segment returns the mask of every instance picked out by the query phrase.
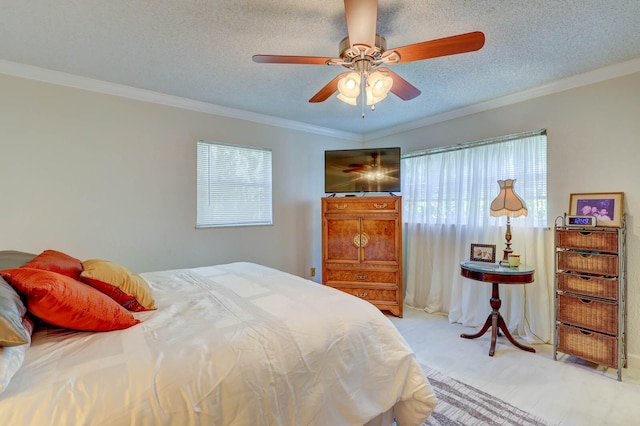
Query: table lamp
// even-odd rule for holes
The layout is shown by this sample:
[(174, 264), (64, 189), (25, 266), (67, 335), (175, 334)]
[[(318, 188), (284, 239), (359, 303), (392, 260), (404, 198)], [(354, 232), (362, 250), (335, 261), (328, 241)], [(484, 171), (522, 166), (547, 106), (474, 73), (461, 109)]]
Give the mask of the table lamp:
[(514, 192), (513, 187), (516, 179), (507, 179), (505, 180), (497, 180), (501, 190), (498, 195), (492, 202), (490, 206), (490, 215), (496, 217), (503, 216), (507, 216), (507, 227), (505, 236), (506, 242), (506, 247), (504, 251), (503, 259), (499, 263), (503, 266), (508, 266), (508, 255), (512, 253), (511, 242), (510, 217), (526, 216), (528, 212), (525, 202)]

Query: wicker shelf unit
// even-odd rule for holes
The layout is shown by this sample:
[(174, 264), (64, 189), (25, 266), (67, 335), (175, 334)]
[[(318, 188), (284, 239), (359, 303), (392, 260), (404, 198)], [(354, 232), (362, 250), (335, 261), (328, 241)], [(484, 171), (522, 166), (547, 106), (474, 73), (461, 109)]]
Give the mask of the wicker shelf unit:
[(611, 368), (616, 369), (618, 381), (622, 379), (622, 368), (626, 366), (626, 264), (625, 221), (623, 216), (621, 227), (580, 227), (559, 225), (555, 225), (555, 301), (554, 318), (555, 328), (553, 357), (557, 361), (559, 352)]

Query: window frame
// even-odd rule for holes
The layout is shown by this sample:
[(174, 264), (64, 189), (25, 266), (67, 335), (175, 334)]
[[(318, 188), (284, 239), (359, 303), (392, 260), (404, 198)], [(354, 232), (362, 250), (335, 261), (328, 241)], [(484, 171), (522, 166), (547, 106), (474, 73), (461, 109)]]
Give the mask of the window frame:
[[(272, 150), (268, 148), (227, 143), (205, 140), (197, 140), (196, 148), (196, 229), (249, 226), (268, 226), (273, 225), (273, 157)], [(247, 161), (242, 163), (244, 172), (243, 176), (238, 176), (238, 170), (232, 167), (240, 162), (233, 162), (228, 158), (217, 163), (219, 167), (224, 167), (222, 171), (218, 170), (212, 173), (214, 163), (212, 157), (217, 154), (222, 155), (240, 157), (250, 160), (251, 155), (257, 158), (264, 154), (263, 163)], [(215, 210), (216, 203), (228, 203), (221, 209)], [(202, 158), (205, 148), (208, 152), (207, 158)], [(218, 153), (212, 153), (211, 147), (218, 149)], [(209, 208), (202, 206), (205, 202), (209, 204)], [(203, 193), (206, 193), (207, 200), (203, 200)], [(216, 192), (216, 187), (222, 189)], [(252, 213), (259, 213), (253, 217)], [(231, 185), (234, 189), (228, 190)]]

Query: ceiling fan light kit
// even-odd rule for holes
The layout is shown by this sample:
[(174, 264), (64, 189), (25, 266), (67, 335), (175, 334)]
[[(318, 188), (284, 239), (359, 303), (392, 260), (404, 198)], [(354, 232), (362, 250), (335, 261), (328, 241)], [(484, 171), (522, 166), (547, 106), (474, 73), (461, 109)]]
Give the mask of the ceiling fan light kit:
[(361, 88), (361, 75), (355, 72), (351, 72), (342, 77), (338, 82), (338, 89), (339, 93), (337, 97), (342, 101), (349, 104), (353, 105), (357, 105), (357, 99), (360, 94)]
[(348, 35), (339, 44), (339, 58), (304, 56), (266, 55), (253, 55), (254, 62), (267, 63), (342, 66), (350, 70), (335, 77), (310, 99), (310, 103), (324, 102), (337, 91), (337, 99), (352, 105), (357, 105), (358, 96), (362, 95), (362, 106), (371, 105), (373, 111), (376, 103), (386, 98), (389, 92), (406, 101), (413, 99), (422, 92), (397, 74), (387, 68), (378, 68), (383, 65), (390, 66), (415, 61), (475, 51), (483, 47), (485, 40), (484, 34), (478, 31), (409, 45), (387, 50), (385, 38), (376, 32), (378, 0), (344, 0)]
[(362, 91), (362, 87), (365, 86), (366, 105), (373, 105), (386, 97), (393, 84), (393, 80), (383, 73), (379, 71), (375, 71), (371, 73), (363, 71), (359, 73), (354, 71), (347, 74), (339, 79), (337, 87), (339, 92), (337, 98), (342, 101), (351, 105), (357, 105), (357, 100)]
[(373, 105), (383, 99), (386, 98), (393, 85), (393, 79), (384, 73), (376, 70), (367, 77), (367, 89), (366, 93), (367, 101), (367, 105)]
[(349, 97), (345, 96), (341, 93), (340, 92), (337, 96), (338, 99), (348, 104), (355, 106), (357, 105), (357, 97)]

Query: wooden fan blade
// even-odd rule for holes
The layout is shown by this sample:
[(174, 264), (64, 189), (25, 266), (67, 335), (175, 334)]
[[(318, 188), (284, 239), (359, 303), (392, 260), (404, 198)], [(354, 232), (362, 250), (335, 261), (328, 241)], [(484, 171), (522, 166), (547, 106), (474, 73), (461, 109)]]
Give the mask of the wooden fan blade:
[(252, 57), (253, 61), (259, 63), (269, 63), (292, 64), (321, 65), (327, 65), (327, 62), (333, 60), (338, 60), (340, 59), (325, 57), (303, 56), (277, 55), (263, 55), (259, 54)]
[(309, 100), (310, 103), (317, 103), (322, 102), (328, 99), (331, 95), (337, 91), (338, 85), (338, 81), (343, 77), (349, 73), (345, 72), (340, 74), (333, 79)]
[(378, 4), (377, 0), (344, 0), (346, 20), (350, 45), (353, 48), (359, 46), (365, 46), (370, 48), (375, 47), (375, 42)]
[(379, 71), (386, 73), (393, 79), (393, 84), (390, 91), (400, 98), (405, 101), (413, 99), (421, 94), (421, 91), (404, 79), (397, 74), (387, 68), (380, 68)]
[(450, 55), (476, 51), (483, 47), (486, 38), (482, 32), (472, 32), (470, 33), (423, 42), (387, 50), (384, 56), (387, 56), (387, 52), (396, 52), (400, 57), (399, 63), (403, 63)]

